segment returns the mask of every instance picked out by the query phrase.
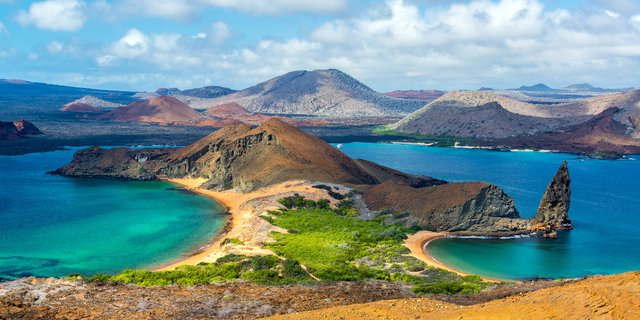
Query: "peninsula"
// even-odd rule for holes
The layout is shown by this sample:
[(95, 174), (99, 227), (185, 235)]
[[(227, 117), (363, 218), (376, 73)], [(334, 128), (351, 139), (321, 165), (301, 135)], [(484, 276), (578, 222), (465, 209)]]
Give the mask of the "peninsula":
[[(525, 233), (542, 230), (546, 231), (571, 228), (567, 221), (569, 180), (567, 165), (563, 164), (552, 184), (559, 185), (559, 192), (547, 193), (534, 220), (520, 218), (513, 201), (501, 188), (487, 183), (477, 182), (451, 183), (431, 177), (411, 175), (364, 160), (353, 159), (316, 137), (277, 119), (272, 119), (255, 128), (242, 124), (225, 127), (186, 147), (177, 149), (153, 149), (133, 150), (124, 148), (106, 149), (95, 147), (77, 152), (71, 163), (53, 172), (65, 176), (141, 180), (172, 179), (201, 179), (200, 188), (219, 191), (249, 192), (294, 180), (302, 180), (339, 185), (343, 188), (357, 190), (356, 200), (362, 203), (362, 215), (372, 217), (384, 214), (387, 222), (436, 231), (460, 232), (467, 234), (498, 235)], [(558, 207), (554, 204), (558, 201), (567, 205)]]

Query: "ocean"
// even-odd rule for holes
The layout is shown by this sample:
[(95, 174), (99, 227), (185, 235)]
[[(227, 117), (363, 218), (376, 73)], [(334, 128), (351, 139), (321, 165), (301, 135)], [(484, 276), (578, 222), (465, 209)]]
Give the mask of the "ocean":
[(579, 277), (596, 274), (611, 274), (640, 269), (640, 169), (640, 163), (633, 156), (622, 160), (597, 160), (568, 154), (537, 152), (502, 152), (474, 149), (463, 149), (384, 143), (344, 143), (342, 151), (352, 157), (367, 159), (405, 172), (430, 176), (451, 181), (487, 181), (500, 186), (515, 199), (517, 208), (523, 217), (532, 217), (549, 182), (563, 161), (567, 159), (572, 182), (572, 200), (569, 215), (574, 223), (574, 230), (559, 233), (558, 239), (527, 238), (501, 240), (489, 239), (444, 239), (433, 241), (427, 248), (427, 253), (436, 259), (461, 271), (499, 279), (518, 279)]
[(70, 162), (76, 149), (14, 156), (0, 156), (0, 279), (12, 279), (27, 276), (63, 276), (75, 273), (87, 275), (98, 273), (116, 273), (127, 268), (145, 268), (169, 262), (188, 254), (211, 239), (224, 222), (223, 207), (212, 199), (182, 190), (167, 182), (138, 182), (72, 178), (50, 175), (45, 173)]

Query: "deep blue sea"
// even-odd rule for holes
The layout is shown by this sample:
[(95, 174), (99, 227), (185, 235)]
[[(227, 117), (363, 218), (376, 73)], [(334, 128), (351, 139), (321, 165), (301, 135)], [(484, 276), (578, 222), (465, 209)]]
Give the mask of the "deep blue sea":
[(26, 276), (63, 276), (73, 273), (89, 274), (100, 273), (115, 273), (127, 268), (144, 268), (165, 263), (187, 254), (213, 237), (223, 222), (222, 207), (209, 198), (175, 189), (173, 185), (165, 182), (133, 182), (71, 178), (49, 175), (45, 172), (59, 168), (71, 160), (75, 150), (67, 150), (18, 156), (0, 156), (0, 278), (9, 279)]
[(563, 161), (568, 160), (572, 184), (572, 202), (569, 214), (574, 223), (574, 230), (559, 233), (559, 239), (528, 238), (505, 240), (465, 239), (443, 239), (432, 242), (428, 247), (428, 253), (440, 261), (462, 271), (500, 279), (514, 279), (576, 277), (594, 274), (610, 274), (640, 269), (640, 162), (632, 159), (611, 161), (590, 159), (567, 154), (528, 152), (503, 152), (381, 143), (346, 143), (342, 150), (351, 157), (367, 159), (409, 173), (432, 176), (450, 181), (485, 181), (493, 183), (501, 187), (516, 200), (516, 206), (524, 218), (533, 216), (547, 185)]

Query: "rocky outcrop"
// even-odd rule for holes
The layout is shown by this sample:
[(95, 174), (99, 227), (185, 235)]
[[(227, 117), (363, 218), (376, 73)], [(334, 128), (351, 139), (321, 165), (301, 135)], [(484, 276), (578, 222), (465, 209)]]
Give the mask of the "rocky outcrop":
[(449, 183), (431, 187), (421, 188), (415, 188), (389, 181), (372, 188), (363, 195), (369, 209), (384, 213), (388, 211), (392, 215), (387, 221), (408, 226), (416, 226), (435, 231), (461, 232), (483, 234), (501, 234), (520, 233), (528, 228), (528, 221), (520, 218), (514, 202), (504, 191), (497, 186), (481, 182), (457, 183)]
[(453, 104), (434, 104), (414, 114), (410, 120), (403, 120), (393, 128), (404, 133), (467, 138), (502, 138), (537, 133), (559, 127), (568, 123), (562, 119), (535, 117), (510, 112), (497, 102), (491, 102), (478, 106), (464, 106)]
[(15, 140), (30, 136), (43, 134), (34, 124), (26, 120), (22, 119), (17, 121), (11, 122), (0, 122), (0, 140)]
[(535, 217), (531, 221), (533, 228), (540, 228), (550, 230), (567, 230), (572, 229), (572, 222), (567, 215), (570, 208), (571, 193), (570, 186), (570, 177), (566, 160), (560, 167), (545, 191)]
[(624, 111), (617, 107), (613, 107), (603, 111), (584, 122), (566, 127), (559, 131), (546, 132), (533, 135), (483, 141), (479, 141), (477, 145), (513, 148), (534, 148), (559, 151), (599, 157), (608, 157), (615, 158), (625, 154), (640, 154), (640, 139), (636, 139), (629, 135), (629, 128), (615, 119)]
[(384, 95), (397, 98), (419, 100), (432, 100), (436, 99), (445, 94), (445, 91), (433, 90), (398, 90), (384, 93)]
[(13, 124), (16, 129), (18, 134), (24, 136), (34, 135), (38, 135), (43, 134), (34, 124), (26, 120), (22, 119), (23, 120), (14, 121)]
[(629, 122), (631, 123), (632, 127), (632, 133), (634, 138), (640, 138), (640, 117), (630, 116), (629, 117)]

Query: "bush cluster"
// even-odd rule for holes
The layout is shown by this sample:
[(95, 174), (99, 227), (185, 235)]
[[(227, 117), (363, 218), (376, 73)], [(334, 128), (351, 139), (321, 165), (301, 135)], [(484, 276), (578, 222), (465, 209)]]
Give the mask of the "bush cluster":
[(294, 209), (307, 208), (311, 209), (315, 208), (324, 209), (330, 209), (330, 202), (326, 199), (322, 199), (315, 201), (310, 199), (306, 199), (302, 196), (296, 193), (292, 196), (279, 199), (278, 202), (286, 208), (289, 209)]
[(181, 285), (185, 286), (230, 281), (241, 279), (256, 283), (278, 285), (285, 284), (304, 283), (313, 281), (296, 260), (283, 260), (273, 255), (263, 256), (232, 255), (223, 256), (214, 263), (202, 263), (195, 266), (180, 266), (176, 270), (156, 272), (145, 270), (126, 270), (115, 276), (99, 274), (84, 278), (87, 283), (125, 283), (146, 286)]
[[(287, 233), (274, 232), (270, 235), (275, 241), (266, 245), (278, 255), (257, 256), (229, 255), (220, 258), (214, 263), (202, 263), (195, 266), (183, 266), (171, 271), (154, 272), (145, 270), (126, 270), (115, 276), (100, 274), (84, 278), (86, 282), (105, 283), (128, 283), (146, 286), (177, 285), (192, 285), (241, 280), (262, 284), (277, 285), (315, 282), (309, 273), (323, 281), (355, 281), (373, 279), (405, 282), (413, 285), (413, 290), (420, 294), (465, 294), (478, 292), (487, 286), (478, 276), (463, 277), (451, 272), (426, 266), (422, 261), (408, 255), (409, 251), (403, 244), (408, 234), (416, 233), (416, 228), (385, 224), (384, 219), (366, 221), (356, 218), (358, 213), (351, 198), (341, 199), (335, 208), (331, 208), (328, 199), (314, 201), (295, 194), (277, 201), (287, 209), (272, 212), (264, 218), (273, 225), (286, 229)], [(226, 238), (223, 243), (243, 244), (238, 238)]]

